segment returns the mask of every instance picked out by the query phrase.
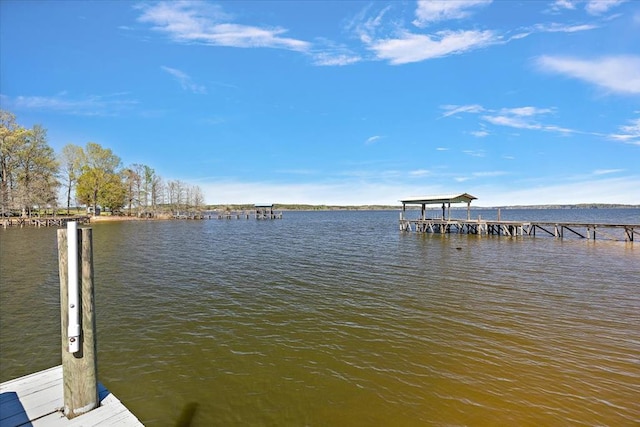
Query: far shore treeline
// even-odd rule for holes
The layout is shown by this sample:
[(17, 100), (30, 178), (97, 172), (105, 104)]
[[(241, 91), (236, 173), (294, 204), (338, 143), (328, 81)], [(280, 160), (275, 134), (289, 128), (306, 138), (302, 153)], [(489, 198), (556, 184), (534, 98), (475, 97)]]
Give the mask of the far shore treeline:
[[(199, 211), (205, 209), (203, 192), (198, 186), (190, 185), (179, 180), (164, 180), (152, 167), (142, 164), (123, 166), (120, 158), (109, 149), (90, 141), (83, 147), (68, 143), (58, 154), (48, 145), (46, 128), (35, 124), (30, 130), (17, 124), (15, 114), (0, 109), (0, 191), (1, 213), (3, 217), (12, 215), (29, 216), (42, 213), (57, 213), (62, 206), (68, 214), (79, 205), (92, 207), (94, 213), (98, 207), (114, 214), (153, 217), (187, 211)], [(57, 198), (63, 189), (66, 199), (61, 203)]]
[[(149, 218), (168, 217), (186, 213), (199, 213), (207, 210), (246, 211), (254, 209), (253, 205), (241, 204), (205, 205), (203, 193), (199, 186), (191, 185), (179, 180), (166, 180), (159, 176), (152, 167), (142, 164), (123, 166), (120, 158), (112, 150), (90, 141), (83, 147), (68, 143), (58, 154), (48, 145), (46, 128), (36, 124), (30, 129), (20, 126), (11, 112), (0, 110), (0, 216), (30, 216), (37, 214), (86, 213), (85, 207), (89, 207), (92, 212), (98, 212), (97, 208), (114, 214)], [(335, 205), (285, 204), (277, 203), (278, 210), (324, 211), (329, 210), (397, 210), (401, 206), (381, 205), (341, 206)], [(589, 203), (588, 204), (505, 206), (472, 206), (472, 209), (552, 209), (635, 208), (639, 205)], [(406, 206), (410, 209), (419, 209), (419, 206)]]

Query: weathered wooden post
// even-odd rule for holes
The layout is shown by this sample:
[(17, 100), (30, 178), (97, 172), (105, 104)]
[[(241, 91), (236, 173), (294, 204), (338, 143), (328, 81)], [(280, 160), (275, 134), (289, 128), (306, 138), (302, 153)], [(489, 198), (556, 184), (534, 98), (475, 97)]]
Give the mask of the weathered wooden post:
[[(99, 406), (97, 378), (97, 352), (93, 274), (92, 229), (88, 228), (78, 230), (76, 222), (69, 222), (67, 228), (58, 230), (58, 246), (61, 310), (61, 338), (64, 396), (64, 415), (70, 419), (91, 411)], [(77, 287), (78, 295), (70, 295), (70, 287), (69, 278), (73, 279), (74, 269), (78, 280)], [(78, 248), (73, 254), (68, 251), (69, 246)], [(77, 319), (73, 312), (78, 309)], [(73, 325), (76, 320), (78, 325)]]

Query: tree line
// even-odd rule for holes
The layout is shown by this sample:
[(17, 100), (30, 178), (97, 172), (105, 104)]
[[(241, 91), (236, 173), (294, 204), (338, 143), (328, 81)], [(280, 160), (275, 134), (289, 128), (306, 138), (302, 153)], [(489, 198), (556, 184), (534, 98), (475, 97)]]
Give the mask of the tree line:
[[(129, 215), (154, 217), (161, 213), (177, 214), (181, 212), (199, 211), (204, 208), (204, 197), (200, 187), (177, 180), (165, 180), (148, 165), (138, 164), (123, 166), (120, 158), (109, 149), (90, 141), (83, 147), (67, 143), (58, 154), (48, 145), (46, 128), (35, 124), (30, 130), (17, 124), (15, 114), (0, 109), (0, 199), (2, 216), (15, 215), (30, 216), (36, 211), (66, 207), (67, 214), (78, 204), (92, 208), (95, 213), (99, 207), (104, 210)], [(60, 204), (58, 198), (64, 189), (64, 204)]]

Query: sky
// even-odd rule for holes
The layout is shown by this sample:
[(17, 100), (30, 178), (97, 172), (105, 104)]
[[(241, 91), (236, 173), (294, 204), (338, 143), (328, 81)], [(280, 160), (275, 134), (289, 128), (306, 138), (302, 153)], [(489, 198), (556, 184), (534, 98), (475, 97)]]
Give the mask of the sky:
[(41, 125), (48, 130), (48, 142), (58, 153), (65, 144), (99, 143), (120, 157), (124, 165), (139, 163), (151, 166), (166, 180), (177, 179), (201, 187), (209, 204), (256, 203), (290, 203), (339, 205), (398, 204), (400, 199), (419, 196), (469, 193), (477, 197), (476, 206), (591, 203), (640, 204), (640, 1), (533, 0), (401, 1), (204, 1), (170, 2), (0, 0), (0, 107), (15, 114), (21, 126)]

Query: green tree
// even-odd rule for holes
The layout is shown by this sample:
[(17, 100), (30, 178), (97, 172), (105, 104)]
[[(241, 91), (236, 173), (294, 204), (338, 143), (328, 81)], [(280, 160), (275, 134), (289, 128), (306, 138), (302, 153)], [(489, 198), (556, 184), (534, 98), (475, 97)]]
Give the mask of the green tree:
[(14, 193), (16, 182), (15, 176), (18, 163), (18, 153), (24, 140), (24, 134), (26, 130), (17, 124), (15, 115), (7, 111), (0, 110), (0, 200), (2, 215), (7, 214), (14, 206)]
[(111, 174), (109, 178), (101, 190), (99, 195), (100, 203), (104, 208), (110, 209), (112, 213), (121, 210), (125, 204), (126, 201), (127, 191), (126, 185), (118, 174)]
[(18, 125), (13, 114), (6, 111), (0, 111), (0, 191), (1, 209), (3, 215), (12, 209), (21, 209), (24, 215), (30, 214), (34, 206), (40, 207), (55, 204), (58, 183), (56, 179), (58, 165), (55, 158), (54, 152), (47, 142), (46, 130), (41, 125), (36, 125), (31, 129), (26, 129)]
[[(121, 164), (120, 158), (113, 153), (110, 149), (104, 148), (96, 143), (88, 142), (85, 149), (86, 163), (82, 168), (82, 172), (77, 182), (76, 191), (77, 198), (82, 202), (93, 207), (96, 213), (98, 205), (112, 208), (116, 205), (120, 204), (119, 208), (124, 205), (124, 197), (123, 195), (121, 203), (117, 202), (122, 186), (115, 185), (115, 181), (122, 183), (118, 172)], [(109, 194), (111, 190), (115, 194)]]
[(18, 195), (23, 213), (30, 213), (33, 206), (41, 207), (55, 204), (58, 184), (56, 177), (58, 170), (58, 164), (56, 160), (54, 151), (47, 143), (46, 129), (36, 124), (33, 128), (23, 133), (24, 138), (18, 151), (17, 166)]

